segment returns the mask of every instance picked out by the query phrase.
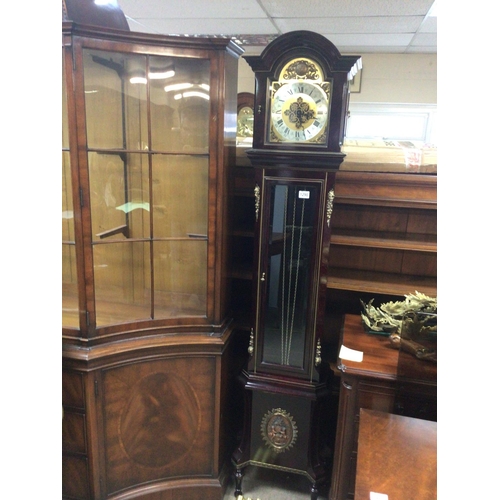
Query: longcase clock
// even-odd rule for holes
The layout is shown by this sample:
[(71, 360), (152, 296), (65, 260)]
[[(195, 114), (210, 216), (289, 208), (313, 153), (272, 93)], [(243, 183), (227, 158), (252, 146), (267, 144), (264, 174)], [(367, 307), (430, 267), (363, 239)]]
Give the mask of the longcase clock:
[(253, 148), (246, 151), (255, 171), (255, 250), (253, 304), (253, 326), (250, 337), (248, 367), (241, 373), (245, 391), (245, 422), (241, 444), (233, 454), (236, 473), (236, 495), (243, 493), (243, 471), (248, 464), (301, 474), (310, 479), (312, 500), (317, 498), (320, 485), (328, 479), (333, 445), (330, 428), (335, 424), (327, 420), (332, 403), (328, 380), (329, 369), (321, 360), (321, 350), (330, 231), (329, 226), (333, 208), (335, 175), (345, 155), (340, 152), (348, 103), (348, 82), (362, 64), (359, 56), (342, 56), (333, 44), (321, 35), (307, 31), (296, 31), (282, 35), (269, 44), (260, 56), (245, 57), (255, 73), (256, 83)]

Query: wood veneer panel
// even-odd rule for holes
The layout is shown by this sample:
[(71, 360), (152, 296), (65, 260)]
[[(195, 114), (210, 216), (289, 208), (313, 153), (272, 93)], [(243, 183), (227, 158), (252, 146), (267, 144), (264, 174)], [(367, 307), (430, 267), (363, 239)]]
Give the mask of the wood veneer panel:
[(85, 428), (85, 416), (82, 414), (65, 411), (62, 423), (62, 435), (63, 451), (67, 452), (80, 453), (84, 454), (87, 450)]
[(424, 500), (435, 500), (437, 491), (437, 427), (435, 422), (361, 409), (358, 449), (355, 500), (363, 500), (369, 497), (370, 490), (387, 494), (389, 499)]
[(187, 357), (136, 363), (107, 370), (103, 374), (104, 387), (105, 429), (107, 484), (108, 492), (113, 493), (131, 486), (171, 477), (186, 477), (213, 474), (215, 405), (216, 387), (215, 377), (216, 371), (215, 358), (205, 357)]
[(431, 254), (410, 252), (405, 252), (403, 258), (401, 272), (406, 275), (437, 277), (437, 259), (435, 254)]
[(407, 227), (408, 217), (408, 211), (405, 209), (392, 208), (380, 206), (367, 207), (363, 206), (335, 204), (333, 209), (331, 226), (333, 235), (338, 229), (365, 230), (391, 232), (405, 232)]
[(79, 373), (63, 370), (62, 381), (62, 401), (63, 405), (76, 408), (85, 409), (84, 394), (83, 375)]
[(90, 499), (90, 493), (88, 487), (88, 466), (86, 457), (67, 456), (63, 455), (62, 460), (62, 493), (64, 498), (69, 498), (79, 500), (85, 500)]
[(437, 235), (437, 212), (434, 210), (421, 210), (417, 211), (410, 211), (408, 215), (408, 219), (407, 232), (412, 233), (419, 233)]
[(337, 268), (359, 270), (383, 272), (388, 273), (397, 273), (401, 272), (403, 259), (403, 252), (398, 250), (374, 248), (361, 248), (353, 247), (335, 246), (330, 248), (329, 261), (329, 268), (333, 269)]

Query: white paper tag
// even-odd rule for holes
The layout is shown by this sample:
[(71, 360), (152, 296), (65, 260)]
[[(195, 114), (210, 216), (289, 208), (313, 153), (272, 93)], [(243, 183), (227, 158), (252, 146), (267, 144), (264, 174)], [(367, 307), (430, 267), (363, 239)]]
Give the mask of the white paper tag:
[(298, 194), (299, 199), (309, 199), (310, 197), (310, 192), (308, 191), (304, 191), (300, 190)]
[(354, 361), (357, 362), (361, 362), (363, 359), (363, 353), (364, 352), (355, 350), (348, 348), (343, 345), (340, 347), (339, 358), (346, 360)]
[(370, 492), (370, 500), (388, 500), (389, 498), (387, 494), (372, 492)]

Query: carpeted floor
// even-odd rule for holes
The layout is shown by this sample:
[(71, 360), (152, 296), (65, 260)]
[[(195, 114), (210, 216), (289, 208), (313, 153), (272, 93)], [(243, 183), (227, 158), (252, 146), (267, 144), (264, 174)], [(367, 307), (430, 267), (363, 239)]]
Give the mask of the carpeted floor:
[[(244, 469), (242, 486), (243, 494), (246, 500), (310, 500), (310, 491), (311, 483), (307, 478), (301, 475), (267, 469), (262, 467), (249, 466)], [(225, 494), (224, 500), (235, 500), (234, 491), (235, 482), (232, 476)], [(328, 487), (320, 488), (318, 500), (327, 500), (328, 491)]]

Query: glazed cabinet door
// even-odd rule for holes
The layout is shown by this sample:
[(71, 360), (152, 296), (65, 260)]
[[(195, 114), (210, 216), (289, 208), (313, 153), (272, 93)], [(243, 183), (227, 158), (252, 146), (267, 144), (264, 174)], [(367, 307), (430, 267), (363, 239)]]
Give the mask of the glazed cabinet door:
[(300, 377), (311, 377), (314, 365), (312, 361), (316, 335), (315, 312), (317, 303), (319, 266), (318, 252), (321, 242), (324, 182), (320, 180), (285, 180), (265, 176), (263, 186), (263, 211), (262, 215), (259, 259), (256, 330), (257, 342), (257, 371), (283, 373)]
[[(63, 322), (68, 335), (76, 336), (75, 329), (91, 337), (120, 331), (175, 326), (184, 323), (205, 326), (222, 321), (215, 292), (222, 294), (222, 269), (226, 264), (227, 214), (225, 204), (227, 155), (224, 150), (235, 144), (235, 133), (225, 141), (226, 121), (234, 120), (236, 110), (235, 93), (226, 100), (225, 93), (236, 90), (235, 82), (226, 79), (230, 67), (237, 69), (235, 58), (226, 54), (227, 40), (216, 50), (192, 43), (178, 49), (167, 44), (155, 47), (129, 42), (106, 42), (88, 37), (73, 37), (71, 47), (65, 47), (63, 94)], [(233, 105), (233, 114), (226, 111)]]

